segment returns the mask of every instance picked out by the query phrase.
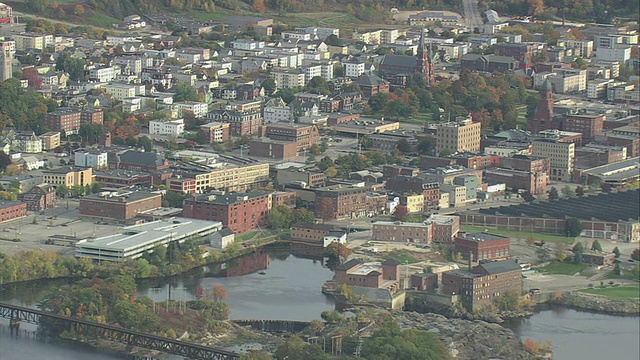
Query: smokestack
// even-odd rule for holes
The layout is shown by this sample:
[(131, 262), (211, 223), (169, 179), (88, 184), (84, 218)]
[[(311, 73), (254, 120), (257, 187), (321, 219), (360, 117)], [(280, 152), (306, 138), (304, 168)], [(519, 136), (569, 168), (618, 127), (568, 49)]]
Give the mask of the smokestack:
[(473, 258), (473, 254), (470, 250), (469, 255), (469, 259), (468, 266), (469, 270), (472, 270)]

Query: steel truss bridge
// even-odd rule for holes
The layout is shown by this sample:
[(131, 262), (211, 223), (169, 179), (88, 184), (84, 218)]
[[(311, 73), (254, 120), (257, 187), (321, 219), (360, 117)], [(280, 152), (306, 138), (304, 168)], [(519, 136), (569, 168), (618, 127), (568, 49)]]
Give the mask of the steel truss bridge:
[(240, 355), (236, 353), (181, 341), (169, 338), (144, 333), (90, 321), (83, 320), (10, 304), (0, 303), (0, 317), (11, 319), (11, 326), (18, 326), (21, 321), (29, 323), (38, 324), (43, 317), (63, 322), (76, 332), (126, 344), (176, 355), (195, 360), (238, 360)]

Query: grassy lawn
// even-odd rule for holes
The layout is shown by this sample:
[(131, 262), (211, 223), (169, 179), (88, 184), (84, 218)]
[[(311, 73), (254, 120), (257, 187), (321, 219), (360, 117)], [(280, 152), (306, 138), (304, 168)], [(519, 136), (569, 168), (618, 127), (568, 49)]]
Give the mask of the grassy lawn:
[(256, 229), (255, 231), (251, 231), (239, 236), (236, 236), (235, 239), (236, 242), (242, 242), (250, 240), (259, 232)]
[(589, 267), (589, 265), (584, 263), (578, 264), (563, 262), (558, 262), (554, 261), (549, 264), (543, 267), (536, 268), (537, 271), (547, 273), (554, 274), (569, 275), (573, 275), (582, 271)]
[(484, 232), (485, 229), (488, 229), (488, 232), (493, 234), (505, 236), (513, 238), (525, 239), (532, 235), (537, 242), (541, 240), (546, 242), (561, 243), (570, 244), (574, 242), (575, 238), (568, 238), (564, 236), (542, 233), (523, 232), (515, 231), (503, 230), (492, 228), (488, 228), (476, 226), (465, 225), (461, 225), (459, 230), (466, 232)]
[(112, 24), (117, 23), (119, 23), (121, 20), (111, 17), (105, 14), (100, 12), (94, 11), (93, 13), (92, 11), (90, 18), (91, 20), (87, 22), (89, 24), (95, 26), (108, 28), (112, 27)]
[(417, 125), (425, 125), (428, 123), (432, 123), (434, 122), (432, 113), (419, 113), (415, 116), (410, 118), (405, 118), (398, 120), (402, 123), (407, 123)]
[(393, 259), (401, 263), (402, 264), (411, 264), (416, 263), (422, 261), (413, 257), (409, 251), (403, 250), (396, 250), (385, 253), (383, 256), (386, 259)]
[(633, 286), (620, 286), (601, 288), (597, 288), (585, 289), (579, 291), (581, 292), (603, 296), (618, 300), (640, 299), (640, 285), (637, 284)]

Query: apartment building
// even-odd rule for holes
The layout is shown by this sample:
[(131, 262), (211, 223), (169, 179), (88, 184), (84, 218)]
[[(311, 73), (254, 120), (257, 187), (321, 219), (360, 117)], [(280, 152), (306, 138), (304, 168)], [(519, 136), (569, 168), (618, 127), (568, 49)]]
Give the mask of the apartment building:
[(437, 131), (436, 136), (436, 151), (439, 155), (447, 151), (451, 153), (464, 152), (477, 152), (480, 150), (481, 122), (473, 122), (470, 117), (458, 119), (454, 122), (439, 124), (436, 127)]
[(174, 137), (178, 137), (184, 133), (184, 119), (171, 119), (165, 118), (163, 119), (153, 120), (149, 121), (149, 133), (152, 135), (165, 135)]
[(571, 142), (563, 142), (556, 139), (541, 139), (533, 142), (532, 147), (533, 156), (536, 156), (550, 159), (550, 171), (549, 178), (553, 181), (562, 181), (567, 182), (571, 181), (571, 177), (574, 169), (575, 153), (575, 143)]
[(205, 137), (209, 143), (220, 143), (229, 140), (230, 136), (230, 124), (226, 123), (218, 122), (211, 122), (200, 126), (200, 132), (203, 133)]
[(276, 85), (276, 89), (278, 90), (286, 88), (303, 87), (306, 85), (305, 78), (305, 72), (301, 69), (285, 69), (275, 68), (271, 70), (271, 77), (274, 78)]
[(173, 107), (178, 111), (178, 117), (184, 117), (185, 113), (192, 114), (194, 117), (199, 118), (206, 116), (209, 110), (208, 104), (203, 102), (186, 101), (182, 102), (177, 102), (173, 103)]
[(223, 225), (237, 234), (246, 232), (257, 228), (266, 226), (266, 219), (272, 205), (272, 193), (263, 192), (229, 193), (221, 192), (213, 192), (208, 194), (198, 195), (192, 198), (184, 200), (182, 217), (213, 221), (220, 221)]
[(59, 108), (59, 109), (49, 113), (45, 114), (44, 121), (45, 125), (48, 129), (52, 131), (63, 132), (75, 132), (79, 129), (81, 122), (81, 114), (80, 110), (67, 108)]
[(91, 185), (93, 182), (92, 168), (72, 167), (64, 167), (53, 169), (42, 170), (43, 178), (43, 182), (50, 184), (56, 187), (62, 185), (66, 186), (67, 188), (71, 188), (74, 186), (82, 186)]

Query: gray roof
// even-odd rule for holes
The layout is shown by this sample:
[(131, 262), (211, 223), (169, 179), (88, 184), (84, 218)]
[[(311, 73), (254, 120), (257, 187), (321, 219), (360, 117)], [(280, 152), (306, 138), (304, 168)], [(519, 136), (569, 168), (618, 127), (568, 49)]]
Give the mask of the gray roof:
[(383, 58), (380, 63), (381, 67), (388, 66), (392, 66), (408, 68), (415, 68), (417, 65), (417, 58), (414, 56), (407, 55), (385, 54)]
[(136, 164), (148, 166), (160, 166), (164, 164), (164, 159), (163, 155), (157, 153), (151, 152), (143, 152), (135, 150), (128, 150), (117, 156), (119, 162), (130, 164)]
[(339, 270), (348, 270), (359, 264), (361, 264), (361, 261), (357, 259), (353, 259), (351, 260), (350, 260), (345, 263), (339, 265), (334, 269)]
[(380, 84), (381, 83), (385, 82), (383, 79), (376, 75), (366, 75), (358, 78), (357, 80), (353, 81), (353, 84), (356, 84), (362, 86), (376, 86)]
[(506, 259), (508, 260), (497, 261), (485, 263), (478, 266), (478, 267), (474, 268), (472, 272), (477, 273), (482, 271), (490, 275), (502, 273), (515, 270), (520, 270), (521, 268), (515, 260), (511, 259)]

